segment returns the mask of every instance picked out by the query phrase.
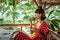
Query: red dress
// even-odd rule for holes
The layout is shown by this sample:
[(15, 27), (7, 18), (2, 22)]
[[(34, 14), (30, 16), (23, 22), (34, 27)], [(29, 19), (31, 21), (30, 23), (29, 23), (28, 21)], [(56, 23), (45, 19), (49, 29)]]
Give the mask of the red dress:
[[(22, 32), (18, 32), (16, 36), (15, 35), (15, 40), (46, 40), (46, 39), (41, 37), (41, 35), (36, 32), (33, 32), (35, 36), (31, 37), (33, 38), (30, 37), (26, 34)], [(38, 29), (36, 30), (39, 30), (42, 34), (47, 35), (48, 31), (48, 25), (45, 21), (42, 23), (37, 27), (37, 25), (36, 24), (38, 23), (38, 21), (35, 25), (34, 27)]]

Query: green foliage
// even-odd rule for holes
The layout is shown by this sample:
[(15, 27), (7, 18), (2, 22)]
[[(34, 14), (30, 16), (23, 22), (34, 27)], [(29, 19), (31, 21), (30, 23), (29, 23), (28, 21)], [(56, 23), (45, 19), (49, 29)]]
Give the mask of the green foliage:
[(25, 20), (29, 18), (31, 16), (26, 15), (26, 17), (25, 15), (23, 19)]
[(53, 10), (49, 13), (48, 17), (49, 19), (49, 17), (52, 13), (53, 12), (55, 11)]
[(15, 12), (14, 15), (14, 17), (18, 18), (19, 17), (19, 13), (17, 12)]
[(53, 30), (54, 32), (55, 30), (54, 25), (52, 24), (50, 24), (49, 28)]
[[(49, 24), (49, 28), (52, 29), (54, 32), (56, 29), (59, 29), (60, 31), (59, 22), (60, 22), (60, 19), (59, 18), (56, 18), (57, 15), (54, 15), (54, 12), (56, 11), (57, 12), (56, 10), (53, 10), (49, 12), (46, 20), (48, 23)], [(53, 15), (52, 15), (53, 14)], [(54, 15), (54, 16), (53, 15)], [(51, 17), (52, 16), (52, 17)]]
[(6, 17), (10, 16), (12, 13), (13, 12), (9, 11), (6, 13)]
[(0, 18), (0, 25), (2, 23), (3, 24), (4, 19), (2, 18)]

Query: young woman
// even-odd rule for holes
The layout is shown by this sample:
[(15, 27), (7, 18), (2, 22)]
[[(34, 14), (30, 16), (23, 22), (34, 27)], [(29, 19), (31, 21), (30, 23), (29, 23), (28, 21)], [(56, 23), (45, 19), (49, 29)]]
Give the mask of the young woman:
[(46, 17), (45, 16), (44, 10), (41, 8), (42, 9), (37, 9), (35, 12), (35, 17), (37, 22), (35, 24), (33, 28), (31, 28), (32, 32), (33, 35), (34, 33), (34, 36), (32, 37), (30, 37), (26, 34), (22, 32), (18, 32), (14, 39), (15, 40), (46, 40), (46, 36), (48, 32), (48, 24), (44, 21)]

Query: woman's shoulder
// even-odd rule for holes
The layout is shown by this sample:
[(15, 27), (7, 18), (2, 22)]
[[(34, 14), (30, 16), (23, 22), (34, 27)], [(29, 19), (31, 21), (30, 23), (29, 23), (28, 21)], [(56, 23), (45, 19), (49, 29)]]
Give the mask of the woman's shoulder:
[(45, 21), (43, 21), (42, 25), (47, 25), (49, 24)]

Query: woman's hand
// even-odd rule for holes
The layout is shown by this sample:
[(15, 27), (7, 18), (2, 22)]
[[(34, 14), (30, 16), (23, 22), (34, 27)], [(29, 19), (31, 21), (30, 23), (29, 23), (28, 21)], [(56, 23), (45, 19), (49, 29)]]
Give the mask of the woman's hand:
[(40, 34), (42, 38), (45, 38), (45, 35), (41, 34), (41, 32), (35, 28), (31, 28), (31, 30), (36, 32)]
[(37, 28), (33, 27), (35, 28), (31, 28), (32, 31), (38, 32)]

